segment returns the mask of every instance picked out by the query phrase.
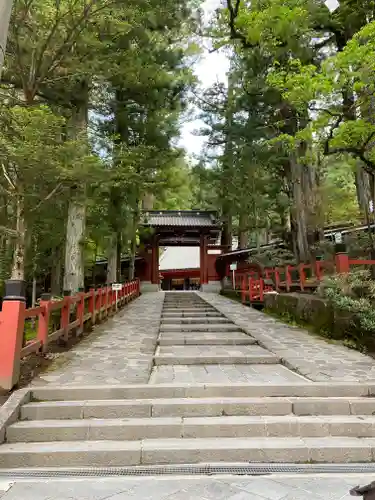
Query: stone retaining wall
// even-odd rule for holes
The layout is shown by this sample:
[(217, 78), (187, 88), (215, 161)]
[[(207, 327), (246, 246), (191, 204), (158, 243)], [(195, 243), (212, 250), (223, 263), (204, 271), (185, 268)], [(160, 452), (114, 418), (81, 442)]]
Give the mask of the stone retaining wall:
[(326, 300), (320, 297), (314, 295), (293, 293), (282, 293), (278, 294), (265, 294), (265, 311), (276, 315), (281, 318), (294, 320), (298, 323), (312, 328), (314, 332), (336, 340), (344, 340), (349, 345), (360, 350), (364, 348), (368, 349), (373, 352), (375, 351), (375, 336), (368, 332), (361, 329), (358, 319), (354, 313), (340, 309), (336, 309)]

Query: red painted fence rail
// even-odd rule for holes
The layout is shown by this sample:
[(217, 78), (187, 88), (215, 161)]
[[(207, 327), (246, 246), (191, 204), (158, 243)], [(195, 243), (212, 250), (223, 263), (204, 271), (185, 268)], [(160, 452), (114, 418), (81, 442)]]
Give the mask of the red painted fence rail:
[[(93, 325), (104, 320), (133, 299), (139, 296), (139, 281), (136, 280), (122, 285), (121, 289), (116, 291), (109, 286), (87, 292), (81, 292), (73, 296), (67, 296), (58, 301), (50, 300), (49, 295), (42, 295), (39, 306), (27, 309), (23, 300), (4, 300), (0, 317), (0, 388), (10, 390), (18, 383), (20, 372), (20, 360), (33, 353), (47, 352), (50, 343), (59, 339), (67, 341), (72, 331), (77, 336), (82, 335), (85, 325), (89, 321)], [(30, 341), (25, 336), (26, 326), (33, 323), (37, 333)]]
[(336, 274), (347, 274), (357, 266), (375, 266), (375, 260), (357, 259), (352, 259), (345, 253), (338, 253), (333, 260), (325, 260), (317, 261), (311, 264), (301, 263), (295, 266), (288, 265), (281, 267), (265, 268), (261, 277), (254, 269), (250, 272), (243, 270), (235, 271), (234, 283), (235, 289), (241, 292), (241, 302), (260, 303), (264, 302), (264, 294), (271, 291), (284, 292), (306, 292), (315, 290), (325, 276)]

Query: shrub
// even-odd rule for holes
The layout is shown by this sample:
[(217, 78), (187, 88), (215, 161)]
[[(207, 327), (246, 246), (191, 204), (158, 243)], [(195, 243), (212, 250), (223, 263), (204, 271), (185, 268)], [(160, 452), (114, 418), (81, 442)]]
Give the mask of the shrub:
[(375, 293), (375, 281), (372, 280), (369, 271), (358, 271), (350, 273), (332, 276), (324, 278), (317, 292), (320, 296), (329, 300), (337, 312), (346, 312), (352, 314), (352, 322), (357, 334), (361, 336), (371, 333), (375, 333), (375, 309), (374, 305)]

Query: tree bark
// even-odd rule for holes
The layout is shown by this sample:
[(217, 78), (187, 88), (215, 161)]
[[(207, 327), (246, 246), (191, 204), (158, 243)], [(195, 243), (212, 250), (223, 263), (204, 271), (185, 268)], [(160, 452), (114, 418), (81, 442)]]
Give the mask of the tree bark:
[(73, 294), (78, 292), (79, 288), (84, 288), (84, 262), (83, 253), (86, 224), (86, 202), (84, 198), (79, 196), (73, 192), (69, 202), (67, 228), (66, 236), (65, 259), (64, 285), (64, 291), (69, 291)]
[(18, 194), (16, 200), (16, 229), (17, 233), (14, 252), (12, 269), (11, 274), (11, 279), (16, 280), (25, 280), (25, 265), (26, 243), (26, 226), (24, 208), (24, 200), (23, 196)]
[(231, 76), (228, 83), (228, 89), (225, 119), (225, 144), (223, 158), (221, 185), (222, 208), (223, 224), (223, 229), (221, 239), (221, 244), (227, 246), (230, 251), (232, 247), (233, 215), (233, 203), (231, 197), (232, 176), (234, 157), (234, 150), (232, 125), (233, 123), (233, 108), (234, 86)]
[[(84, 287), (84, 246), (86, 227), (86, 190), (84, 185), (71, 187), (69, 201), (66, 236), (64, 278), (64, 291), (68, 291), (74, 294)], [(73, 108), (71, 120), (69, 128), (69, 135), (73, 138), (81, 138), (86, 141), (87, 135), (88, 111), (88, 81), (82, 81), (77, 89), (77, 99), (72, 102)]]
[(55, 249), (53, 257), (53, 263), (51, 269), (51, 294), (54, 296), (60, 296), (62, 291), (61, 289), (62, 267), (62, 258), (61, 247)]
[(361, 214), (365, 215), (367, 211), (369, 206), (370, 196), (370, 191), (369, 178), (367, 174), (362, 167), (360, 162), (357, 162), (355, 173), (355, 182), (357, 197), (358, 204)]
[(139, 222), (140, 214), (139, 206), (140, 204), (138, 200), (136, 202), (136, 208), (134, 211), (132, 230), (132, 235), (130, 252), (129, 275), (129, 280), (133, 280), (135, 277), (135, 260), (137, 248), (137, 230)]
[(145, 193), (143, 197), (142, 204), (143, 211), (144, 210), (150, 211), (153, 210), (154, 205), (154, 201), (155, 197), (152, 193)]
[(31, 239), (35, 240), (33, 242), (33, 268), (32, 289), (32, 305), (33, 309), (36, 305), (37, 297), (37, 269), (38, 247), (38, 238), (37, 234)]
[(9, 23), (13, 4), (13, 0), (0, 0), (0, 78), (1, 74), (5, 56), (7, 37), (8, 35)]
[(115, 232), (111, 234), (109, 246), (108, 245), (107, 258), (108, 263), (107, 266), (107, 283), (109, 284), (117, 282), (118, 278), (118, 261), (117, 256), (118, 254), (117, 235)]
[(291, 153), (290, 160), (291, 174), (291, 178), (293, 193), (293, 208), (292, 206), (293, 219), (295, 223), (295, 233), (297, 248), (297, 257), (300, 262), (307, 262), (309, 258), (308, 231), (305, 208), (302, 181), (302, 167), (295, 154)]
[(243, 212), (241, 212), (239, 216), (239, 234), (238, 241), (239, 249), (244, 249), (248, 247), (248, 214)]

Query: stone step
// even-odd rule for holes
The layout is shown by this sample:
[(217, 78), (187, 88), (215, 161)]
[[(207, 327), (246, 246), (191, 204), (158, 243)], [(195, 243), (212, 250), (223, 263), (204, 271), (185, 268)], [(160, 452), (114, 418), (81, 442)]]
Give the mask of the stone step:
[(270, 397), (234, 397), (178, 398), (142, 399), (130, 400), (119, 399), (109, 400), (89, 400), (34, 402), (24, 405), (21, 409), (20, 416), (21, 420), (50, 420), (134, 418), (161, 417), (189, 417), (202, 416), (206, 417), (223, 416), (269, 416), (292, 415), (301, 416), (346, 415), (373, 415), (375, 411), (375, 400), (371, 398), (342, 398)]
[(187, 334), (175, 333), (162, 334), (158, 340), (158, 345), (162, 346), (181, 345), (252, 345), (257, 343), (256, 339), (241, 332), (236, 333), (234, 332), (229, 333), (225, 332), (200, 332), (196, 333), (188, 332)]
[(224, 317), (189, 317), (175, 318), (177, 317), (169, 318), (163, 317), (161, 320), (161, 327), (165, 326), (163, 325), (173, 324), (171, 325), (184, 324), (233, 324), (231, 321)]
[(229, 416), (207, 417), (166, 417), (115, 419), (89, 419), (20, 421), (13, 424), (6, 429), (6, 443), (33, 442), (117, 440), (133, 440), (170, 438), (259, 437), (327, 437), (331, 436), (354, 437), (375, 437), (375, 416), (364, 417), (351, 415), (345, 416), (338, 415), (328, 416), (300, 416), (289, 415), (285, 416)]
[(105, 400), (119, 400), (173, 398), (199, 398), (254, 397), (273, 397), (296, 398), (301, 397), (310, 398), (314, 402), (316, 398), (327, 398), (334, 401), (340, 401), (344, 398), (362, 398), (361, 400), (375, 410), (375, 383), (371, 382), (358, 384), (357, 382), (314, 382), (306, 381), (301, 378), (295, 381), (286, 381), (265, 384), (260, 382), (200, 383), (166, 383), (154, 385), (146, 384), (116, 385), (88, 385), (83, 387), (71, 386), (55, 386), (51, 385), (46, 387), (35, 386), (30, 388), (32, 404), (40, 404), (37, 402), (62, 401), (103, 400), (105, 405)]
[(224, 317), (221, 313), (213, 311), (209, 311), (211, 312), (192, 312), (188, 313), (180, 312), (163, 312), (162, 314), (162, 318), (175, 318), (194, 317), (204, 317), (202, 318), (211, 317)]
[(320, 463), (347, 463), (370, 462), (374, 460), (375, 438), (345, 438), (339, 437), (317, 438), (240, 438), (171, 439), (145, 439), (141, 441), (74, 441), (6, 444), (0, 447), (0, 468), (52, 467), (101, 467), (143, 465), (209, 463), (221, 462), (299, 463), (315, 462)]
[(198, 313), (201, 312), (217, 312), (217, 310), (210, 306), (195, 306), (197, 307), (182, 306), (178, 307), (174, 306), (164, 306), (162, 311), (163, 313), (168, 312), (175, 312), (179, 313), (194, 312)]
[(185, 307), (190, 305), (193, 307), (197, 306), (200, 307), (212, 308), (214, 307), (210, 304), (206, 302), (202, 301), (192, 301), (188, 302), (188, 301), (179, 302), (173, 301), (175, 302), (170, 301), (169, 302), (165, 302), (163, 303), (163, 307), (173, 307), (171, 306), (178, 307), (182, 306)]
[(233, 331), (239, 331), (240, 329), (238, 326), (232, 323), (228, 323), (223, 324), (215, 322), (215, 323), (200, 324), (200, 323), (186, 325), (177, 323), (173, 324), (161, 324), (160, 331), (164, 332), (173, 331), (171, 332), (196, 331), (194, 332), (203, 331), (224, 331), (228, 332)]
[(192, 345), (186, 346), (176, 345), (159, 346), (156, 351), (154, 358), (155, 365), (196, 365), (219, 364), (276, 364), (280, 362), (280, 358), (274, 354), (256, 345), (246, 346), (248, 345), (228, 346), (213, 345), (204, 347)]

